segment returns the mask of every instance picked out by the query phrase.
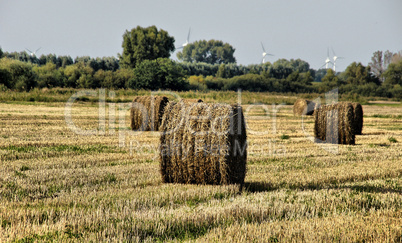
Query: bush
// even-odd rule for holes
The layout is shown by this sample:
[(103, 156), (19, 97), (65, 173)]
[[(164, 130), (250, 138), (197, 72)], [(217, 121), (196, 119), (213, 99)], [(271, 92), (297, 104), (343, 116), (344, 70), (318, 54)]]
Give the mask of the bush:
[(0, 92), (4, 92), (8, 91), (8, 89), (4, 84), (0, 83)]
[(187, 89), (190, 90), (195, 90), (206, 91), (207, 89), (207, 85), (205, 84), (205, 80), (202, 75), (198, 76), (190, 76), (188, 80), (189, 83)]
[(222, 90), (226, 83), (227, 83), (227, 79), (220, 78), (216, 78), (211, 76), (207, 76), (205, 80), (205, 83), (208, 89), (213, 90)]
[(178, 65), (173, 61), (167, 58), (159, 58), (155, 60), (146, 60), (140, 63), (134, 70), (134, 77), (128, 81), (128, 87), (134, 89), (149, 89), (153, 90), (157, 89), (161, 89), (182, 90), (186, 88), (188, 84), (185, 79), (185, 73), (182, 67)]
[(401, 100), (402, 98), (402, 86), (398, 84), (397, 84), (395, 85), (394, 85), (392, 89), (391, 88), (390, 92), (393, 98), (395, 98)]
[(269, 82), (266, 81), (261, 75), (255, 74), (247, 74), (245, 75), (237, 76), (228, 80), (228, 82), (224, 85), (223, 89), (225, 90), (229, 90), (236, 91), (239, 89), (251, 91), (261, 92), (262, 91), (268, 91), (269, 89)]
[(20, 91), (29, 90), (36, 86), (36, 81), (35, 74), (32, 69), (32, 64), (19, 61), (7, 58), (2, 58), (0, 61), (0, 70), (3, 70), (0, 75), (2, 75), (5, 81), (1, 81), (4, 85), (11, 89), (15, 89)]

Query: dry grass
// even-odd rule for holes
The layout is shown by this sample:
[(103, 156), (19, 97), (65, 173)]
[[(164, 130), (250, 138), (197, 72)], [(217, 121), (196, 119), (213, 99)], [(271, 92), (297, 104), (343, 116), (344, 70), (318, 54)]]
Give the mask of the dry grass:
[[(402, 113), (402, 106), (386, 107), (364, 106), (364, 135), (356, 137), (356, 146), (341, 145), (337, 154), (331, 154), (305, 137), (314, 135), (314, 117), (294, 117), (291, 106), (285, 106), (273, 113), (271, 104), (267, 115), (262, 108), (243, 106), (248, 129), (247, 174), (242, 192), (236, 185), (218, 185), (164, 184), (160, 177), (158, 155), (159, 136), (155, 133), (145, 132), (131, 132), (125, 137), (126, 144), (134, 147), (119, 148), (118, 131), (132, 131), (128, 126), (119, 130), (108, 130), (119, 124), (106, 124), (106, 133), (93, 136), (76, 135), (67, 128), (64, 118), (64, 104), (52, 103), (38, 103), (33, 105), (0, 104), (0, 242), (17, 241), (75, 241), (80, 242), (97, 241), (206, 241), (241, 242), (245, 241), (268, 242), (306, 241), (311, 242), (333, 241), (350, 242), (400, 242), (402, 238), (402, 167), (400, 162), (402, 158), (402, 126), (399, 118), (392, 115)], [(98, 104), (75, 104), (73, 108), (73, 122), (82, 129), (98, 129)], [(398, 142), (392, 143), (387, 139), (393, 136)], [(280, 139), (285, 133), (289, 139)], [(127, 125), (130, 120), (127, 114)]]

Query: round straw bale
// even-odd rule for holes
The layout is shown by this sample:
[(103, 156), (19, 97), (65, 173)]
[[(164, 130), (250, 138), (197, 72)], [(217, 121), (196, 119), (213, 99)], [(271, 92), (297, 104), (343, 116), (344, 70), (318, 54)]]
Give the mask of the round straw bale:
[(164, 96), (138, 96), (133, 98), (132, 107), (130, 111), (131, 129), (141, 131), (158, 131), (159, 127), (161, 123), (164, 109), (168, 102), (168, 98)]
[(161, 133), (160, 142), (160, 169), (163, 181), (169, 183), (210, 184), (243, 184), (246, 172), (247, 146), (247, 140), (245, 122), (242, 109), (239, 105), (229, 105), (201, 103), (169, 102), (165, 110), (160, 128)]
[(354, 112), (352, 104), (350, 103), (341, 102), (336, 104), (324, 105), (317, 109), (314, 113), (315, 122), (314, 127), (314, 134), (317, 142), (323, 142), (335, 144), (355, 144), (355, 136), (353, 127), (354, 123)]
[(363, 122), (363, 110), (361, 104), (357, 103), (352, 103), (354, 110), (354, 132), (356, 135), (360, 135), (362, 134)]
[(303, 99), (297, 99), (293, 106), (293, 111), (294, 115), (298, 116), (305, 115), (313, 115), (314, 111), (315, 107), (316, 109), (316, 104), (312, 101), (307, 100)]

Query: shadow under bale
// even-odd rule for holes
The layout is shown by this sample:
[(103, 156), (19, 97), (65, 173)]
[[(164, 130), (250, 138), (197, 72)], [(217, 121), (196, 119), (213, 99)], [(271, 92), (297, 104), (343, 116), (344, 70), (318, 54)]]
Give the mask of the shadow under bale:
[(352, 103), (354, 110), (354, 124), (353, 126), (355, 135), (362, 135), (363, 121), (363, 109), (361, 105), (362, 104), (356, 103)]
[(138, 96), (133, 98), (132, 107), (130, 111), (130, 116), (131, 124), (130, 126), (132, 130), (143, 131), (158, 131), (161, 123), (164, 109), (168, 102), (168, 98), (164, 96)]
[(230, 105), (201, 103), (169, 102), (165, 109), (160, 129), (161, 133), (160, 142), (160, 169), (163, 182), (168, 183), (211, 184), (244, 184), (244, 179), (246, 174), (247, 144), (246, 128), (242, 108), (238, 105)]
[(346, 144), (353, 145), (355, 144), (354, 121), (354, 110), (352, 104), (350, 103), (341, 102), (336, 104), (324, 105), (319, 108), (315, 110), (314, 115), (315, 120), (314, 127), (314, 134), (317, 142), (322, 142), (336, 144)]

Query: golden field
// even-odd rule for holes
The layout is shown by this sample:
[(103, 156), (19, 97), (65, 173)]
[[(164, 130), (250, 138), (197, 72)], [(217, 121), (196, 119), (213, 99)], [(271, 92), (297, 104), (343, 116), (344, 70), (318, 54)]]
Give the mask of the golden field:
[[(120, 104), (111, 105), (106, 102), (106, 108), (100, 113), (106, 115), (104, 122), (99, 122), (99, 104), (89, 102), (75, 102), (72, 107), (71, 116), (75, 126), (82, 130), (95, 130), (95, 135), (82, 135), (74, 133), (67, 125), (65, 115), (66, 104), (62, 102), (13, 102), (0, 104), (0, 242), (71, 241), (140, 241), (259, 242), (318, 242), (322, 241), (359, 242), (402, 242), (402, 105), (364, 105), (363, 135), (356, 136), (356, 146), (345, 145), (326, 147), (319, 146), (311, 141), (314, 123), (313, 117), (293, 117), (292, 105), (243, 106), (248, 128), (248, 155), (245, 185), (241, 191), (238, 185), (221, 186), (201, 185), (163, 184), (159, 171), (158, 151), (159, 137), (158, 132), (129, 132), (129, 111), (119, 110)], [(121, 119), (119, 115), (126, 114), (125, 119)]]

